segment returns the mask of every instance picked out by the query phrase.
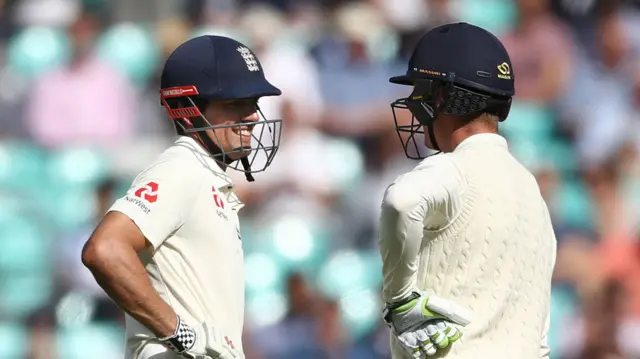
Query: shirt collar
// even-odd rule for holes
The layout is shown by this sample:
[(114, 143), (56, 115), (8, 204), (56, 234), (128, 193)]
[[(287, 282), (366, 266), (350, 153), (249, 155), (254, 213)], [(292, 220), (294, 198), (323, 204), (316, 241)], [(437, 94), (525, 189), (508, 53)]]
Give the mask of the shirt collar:
[(454, 152), (462, 149), (466, 147), (486, 144), (489, 145), (493, 145), (501, 147), (508, 149), (508, 145), (506, 139), (502, 136), (498, 134), (492, 133), (481, 133), (472, 135), (464, 140), (455, 148)]
[(231, 177), (222, 169), (216, 160), (214, 160), (210, 154), (196, 140), (189, 136), (181, 136), (175, 141), (175, 145), (187, 148), (195, 155), (200, 163), (206, 168), (211, 171), (216, 179), (215, 184), (218, 189), (225, 192), (233, 190), (234, 188)]

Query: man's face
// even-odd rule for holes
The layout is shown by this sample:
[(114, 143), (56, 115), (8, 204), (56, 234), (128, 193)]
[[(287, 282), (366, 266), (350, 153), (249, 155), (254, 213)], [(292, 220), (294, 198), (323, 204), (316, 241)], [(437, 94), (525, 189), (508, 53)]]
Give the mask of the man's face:
[(251, 141), (254, 125), (248, 125), (248, 123), (259, 121), (257, 99), (238, 99), (240, 100), (218, 101), (213, 102), (208, 105), (204, 114), (212, 126), (229, 126), (223, 128), (206, 130), (206, 133), (218, 147), (232, 159), (237, 159), (248, 156), (251, 151)]
[(99, 30), (98, 28), (98, 24), (94, 18), (91, 15), (85, 14), (79, 17), (75, 22), (71, 24), (68, 30), (73, 46), (74, 56), (78, 59), (83, 58), (90, 54), (93, 49), (94, 43)]
[(516, 4), (521, 15), (527, 17), (531, 16), (535, 16), (547, 12), (549, 5), (549, 0), (517, 0)]

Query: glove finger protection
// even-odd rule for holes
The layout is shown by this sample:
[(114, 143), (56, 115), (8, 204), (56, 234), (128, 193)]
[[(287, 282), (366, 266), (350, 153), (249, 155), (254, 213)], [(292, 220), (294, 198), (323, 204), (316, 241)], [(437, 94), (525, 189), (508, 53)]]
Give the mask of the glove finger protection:
[(458, 330), (455, 326), (450, 323), (445, 321), (442, 321), (437, 324), (439, 329), (443, 331), (447, 337), (450, 343), (452, 343), (458, 340), (462, 335), (461, 331)]
[(444, 331), (446, 328), (440, 328), (437, 324), (445, 322), (440, 320), (438, 321), (434, 321), (427, 323), (425, 327), (427, 334), (436, 347), (440, 349), (446, 348), (450, 344), (447, 336)]
[(433, 341), (430, 337), (426, 328), (426, 327), (417, 329), (415, 332), (415, 334), (419, 340), (420, 348), (426, 356), (431, 356), (435, 354), (437, 350), (436, 346), (435, 346)]
[(397, 336), (396, 336), (400, 343), (403, 349), (412, 357), (416, 359), (423, 358), (425, 354), (421, 350), (422, 344), (417, 336), (415, 332), (406, 332), (402, 334)]

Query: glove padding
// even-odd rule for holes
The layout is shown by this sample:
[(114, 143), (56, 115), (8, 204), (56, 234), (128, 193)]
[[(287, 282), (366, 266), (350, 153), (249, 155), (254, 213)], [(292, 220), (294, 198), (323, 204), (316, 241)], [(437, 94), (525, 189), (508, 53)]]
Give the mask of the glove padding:
[(383, 313), (385, 321), (406, 351), (416, 358), (434, 355), (438, 349), (445, 349), (460, 338), (462, 334), (453, 323), (464, 326), (471, 322), (472, 316), (471, 311), (443, 298), (430, 295), (425, 292), (413, 292), (409, 297), (384, 309)]
[(220, 331), (213, 327), (207, 326), (204, 323), (198, 326), (191, 326), (187, 324), (178, 316), (178, 325), (173, 335), (159, 340), (183, 357), (189, 359), (244, 359), (244, 355), (237, 349), (227, 336), (223, 335)]
[(461, 337), (462, 333), (454, 326), (450, 323), (444, 320), (434, 320), (418, 327), (412, 330), (405, 331), (405, 332), (396, 336), (398, 340), (407, 353), (416, 358), (435, 355), (438, 351), (447, 349)]

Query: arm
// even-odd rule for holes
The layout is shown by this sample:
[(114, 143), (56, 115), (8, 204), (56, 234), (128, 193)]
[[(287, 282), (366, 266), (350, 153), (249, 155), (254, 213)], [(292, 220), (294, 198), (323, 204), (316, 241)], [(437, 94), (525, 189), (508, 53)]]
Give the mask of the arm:
[(383, 300), (388, 303), (394, 303), (408, 296), (414, 287), (415, 283), (415, 277), (418, 266), (418, 255), (422, 240), (423, 232), (423, 222), (428, 210), (428, 203), (423, 200), (411, 203), (413, 201), (403, 201), (402, 194), (393, 184), (387, 190), (382, 206), (380, 233), (380, 250), (383, 266)]
[(163, 338), (172, 335), (177, 325), (177, 315), (167, 302), (156, 291), (140, 258), (140, 254), (152, 252), (157, 249), (183, 224), (190, 213), (200, 192), (202, 182), (199, 176), (185, 174), (194, 172), (188, 159), (166, 156), (157, 164), (138, 176), (127, 193), (114, 203), (83, 248), (82, 261), (93, 274), (97, 282), (120, 308), (159, 337)]
[(437, 212), (449, 220), (455, 217), (460, 208), (461, 196), (464, 186), (464, 181), (456, 167), (446, 158), (439, 158), (435, 157), (422, 163), (417, 169), (398, 178), (387, 190), (383, 199), (380, 226), (380, 238), (379, 243), (383, 266), (383, 299), (388, 303), (396, 302), (408, 296), (415, 288), (416, 273), (418, 269), (419, 252), (421, 247), (426, 218)]
[(176, 313), (155, 291), (137, 254), (151, 248), (150, 244), (139, 229), (128, 216), (120, 212), (110, 212), (104, 218), (85, 245), (82, 254), (82, 261), (92, 272), (97, 282), (118, 306), (159, 337), (165, 337), (171, 335), (175, 330), (177, 323)]

